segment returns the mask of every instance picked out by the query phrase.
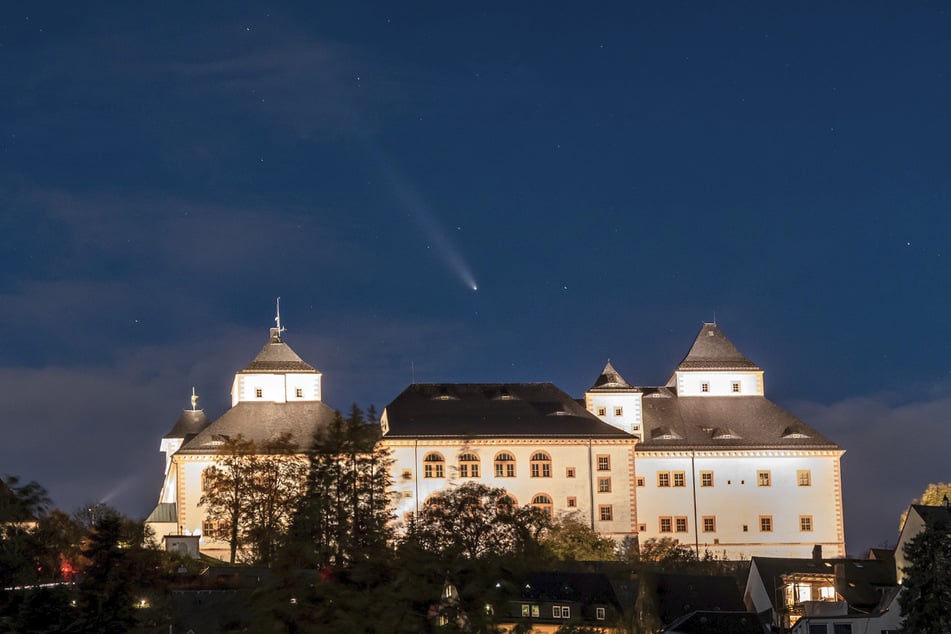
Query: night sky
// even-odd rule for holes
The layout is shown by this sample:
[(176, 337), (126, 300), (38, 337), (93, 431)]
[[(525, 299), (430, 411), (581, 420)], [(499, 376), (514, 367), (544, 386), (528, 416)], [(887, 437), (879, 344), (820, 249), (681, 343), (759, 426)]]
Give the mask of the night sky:
[(715, 320), (741, 351), (766, 370), (766, 394), (846, 449), (843, 461), (846, 539), (849, 553), (896, 540), (899, 513), (930, 482), (951, 480), (951, 340), (947, 329), (951, 306), (951, 15), (944, 2), (784, 3), (744, 3), (515, 3), (219, 3), (19, 3), (0, 19), (0, 472), (40, 482), (66, 511), (100, 500), (141, 518), (157, 503), (164, 460), (158, 448), (196, 386), (206, 413), (215, 418), (229, 406), (231, 380), (265, 343), (279, 295), (287, 343), (325, 375), (325, 401), (337, 408), (388, 404), (414, 377), (420, 382), (550, 381), (579, 398), (608, 360), (633, 384), (664, 384), (705, 321)]

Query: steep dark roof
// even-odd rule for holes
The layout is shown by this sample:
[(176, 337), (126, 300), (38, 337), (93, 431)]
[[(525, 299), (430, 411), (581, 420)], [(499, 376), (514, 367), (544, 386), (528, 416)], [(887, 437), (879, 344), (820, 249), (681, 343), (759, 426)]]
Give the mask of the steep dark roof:
[(588, 605), (597, 604), (605, 604), (621, 611), (621, 605), (614, 588), (607, 576), (600, 572), (532, 572), (521, 587), (521, 598), (542, 601), (577, 601)]
[(309, 448), (315, 432), (331, 422), (336, 412), (332, 408), (321, 402), (310, 401), (289, 403), (261, 402), (240, 402), (204, 429), (180, 449), (178, 453), (193, 454), (204, 454), (215, 453), (223, 441), (240, 435), (246, 440), (254, 441), (258, 446), (285, 433), (289, 433), (293, 442), (302, 450)]
[(562, 437), (633, 438), (629, 434), (601, 421), (568, 395), (550, 383), (515, 383), (511, 384), (414, 384), (406, 388), (385, 410), (389, 429), (385, 438), (442, 437), (446, 438), (475, 437), (515, 438), (520, 437)]
[(696, 575), (673, 573), (657, 573), (656, 578), (656, 590), (658, 614), (662, 623), (670, 623), (685, 615), (697, 610), (736, 611), (743, 612), (745, 608), (735, 577), (712, 575)]
[[(883, 589), (892, 587), (897, 584), (894, 562), (880, 560), (793, 558), (752, 557), (752, 562), (759, 574), (764, 586), (768, 590), (781, 587), (783, 576), (794, 575), (829, 575), (833, 578), (835, 590), (847, 602), (850, 607), (868, 610), (880, 604)], [(770, 592), (770, 600), (775, 610), (776, 593)]]
[(926, 526), (932, 526), (941, 529), (951, 529), (951, 508), (943, 505), (928, 505), (914, 504), (910, 506), (922, 519)]
[(630, 391), (634, 389), (615, 369), (608, 360), (602, 372), (589, 391), (595, 392)]
[(757, 365), (745, 357), (723, 333), (716, 324), (704, 323), (691, 348), (677, 369), (678, 371), (689, 370), (760, 370)]
[(286, 372), (303, 373), (317, 373), (316, 369), (303, 361), (283, 340), (278, 329), (272, 328), (270, 338), (255, 358), (240, 372), (245, 373), (282, 373)]
[(173, 427), (163, 438), (187, 438), (200, 432), (209, 422), (209, 421), (203, 410), (195, 410), (185, 409)]
[(760, 634), (764, 631), (762, 623), (758, 616), (754, 613), (738, 611), (724, 612), (698, 610), (687, 614), (661, 631), (672, 634)]
[(638, 450), (729, 447), (742, 448), (767, 447), (838, 449), (837, 445), (763, 396), (736, 396), (678, 397), (669, 388), (644, 388), (643, 417), (644, 440), (637, 445)]
[(177, 508), (177, 503), (158, 503), (156, 507), (145, 521), (147, 522), (168, 523), (178, 523)]

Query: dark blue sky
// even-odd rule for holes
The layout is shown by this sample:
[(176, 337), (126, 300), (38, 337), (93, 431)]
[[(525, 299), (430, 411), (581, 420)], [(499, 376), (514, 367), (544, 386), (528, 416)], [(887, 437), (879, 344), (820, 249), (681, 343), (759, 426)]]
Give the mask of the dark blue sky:
[(0, 25), (0, 367), (0, 471), (40, 481), (67, 510), (101, 498), (136, 516), (150, 512), (161, 483), (160, 443), (196, 384), (210, 416), (227, 408), (231, 376), (263, 346), (280, 295), (289, 344), (325, 374), (325, 398), (332, 406), (385, 405), (416, 375), (418, 381), (551, 381), (579, 397), (608, 359), (633, 383), (663, 384), (705, 321), (715, 319), (743, 352), (766, 369), (766, 394), (844, 446), (846, 529), (849, 552), (897, 538), (897, 515), (929, 482), (951, 480), (947, 457), (951, 403), (951, 339), (948, 335), (951, 185), (951, 14), (943, 3), (620, 3), (591, 9), (576, 3), (346, 3), (336, 7), (230, 2), (220, 7), (49, 2), (7, 11)]

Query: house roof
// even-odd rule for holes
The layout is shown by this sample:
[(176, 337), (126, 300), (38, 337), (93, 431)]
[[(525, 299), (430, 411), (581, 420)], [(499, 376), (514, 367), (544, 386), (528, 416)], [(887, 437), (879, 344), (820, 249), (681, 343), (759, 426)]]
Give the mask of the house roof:
[(613, 586), (607, 576), (601, 573), (579, 572), (552, 572), (532, 572), (521, 586), (521, 598), (543, 601), (574, 601), (589, 605), (600, 604), (609, 605), (620, 611), (621, 607)]
[(603, 422), (564, 392), (550, 383), (486, 384), (412, 384), (384, 409), (388, 427), (385, 438), (412, 438), (419, 437), (452, 438), (490, 437), (495, 438), (542, 437), (633, 438), (630, 434)]
[(633, 388), (620, 374), (613, 366), (609, 360), (598, 377), (588, 392), (640, 391), (636, 388)]
[(658, 615), (662, 623), (670, 623), (685, 615), (697, 610), (735, 611), (744, 612), (745, 608), (742, 597), (736, 584), (736, 578), (731, 576), (699, 575), (668, 573), (657, 573), (655, 583), (658, 606)]
[(151, 523), (178, 523), (177, 507), (177, 503), (161, 503), (160, 501), (145, 521)]
[(241, 436), (259, 446), (285, 433), (289, 434), (292, 441), (303, 451), (310, 447), (314, 434), (332, 421), (336, 413), (330, 406), (318, 401), (282, 403), (253, 401), (249, 402), (240, 402), (184, 444), (178, 453), (191, 454), (203, 454), (216, 453), (223, 441)]
[[(768, 589), (782, 587), (782, 578), (794, 575), (827, 575), (834, 580), (835, 591), (847, 602), (850, 607), (868, 610), (877, 606), (881, 601), (883, 589), (895, 586), (897, 582), (894, 563), (886, 560), (852, 559), (834, 558), (830, 559), (814, 558), (786, 558), (752, 557), (751, 575), (754, 569), (758, 572), (764, 587)], [(777, 609), (775, 593), (770, 593), (770, 602)]]
[(764, 631), (762, 622), (755, 613), (740, 611), (703, 611), (697, 610), (683, 616), (663, 629), (662, 633), (675, 634), (760, 634)]
[(911, 509), (921, 517), (926, 526), (932, 526), (941, 529), (951, 529), (951, 507), (943, 505), (930, 505), (912, 504)]
[(302, 360), (282, 339), (281, 330), (276, 328), (271, 328), (269, 340), (254, 359), (243, 369), (241, 373), (318, 373), (316, 369)]
[(636, 448), (642, 451), (664, 449), (703, 448), (754, 448), (769, 447), (839, 449), (836, 444), (763, 396), (728, 396), (678, 397), (670, 388), (645, 388), (642, 402), (644, 439)]
[(693, 344), (685, 357), (678, 366), (677, 371), (702, 370), (761, 370), (758, 366), (744, 356), (724, 334), (715, 323), (704, 323)]
[(185, 409), (172, 428), (163, 438), (177, 438), (185, 439), (198, 433), (210, 422), (203, 410), (197, 410)]

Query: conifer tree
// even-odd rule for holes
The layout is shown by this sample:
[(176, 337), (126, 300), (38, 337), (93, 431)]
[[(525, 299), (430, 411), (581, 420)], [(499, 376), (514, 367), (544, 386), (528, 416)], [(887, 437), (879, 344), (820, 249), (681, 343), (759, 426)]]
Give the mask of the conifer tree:
[(909, 565), (904, 568), (905, 575), (899, 600), (903, 616), (903, 631), (924, 634), (946, 634), (951, 631), (951, 537), (949, 533), (951, 526), (934, 522), (929, 524), (905, 546), (905, 555)]

